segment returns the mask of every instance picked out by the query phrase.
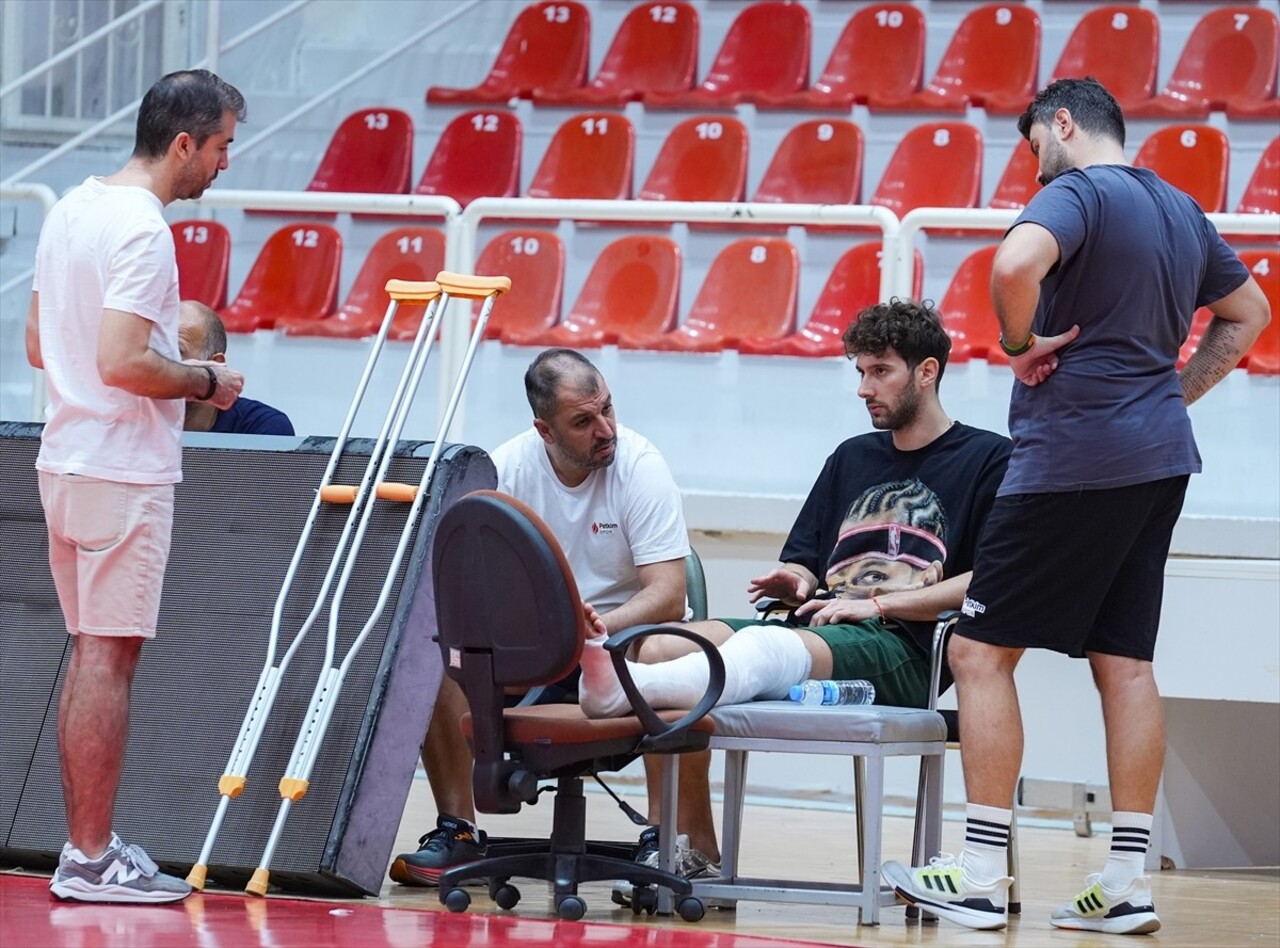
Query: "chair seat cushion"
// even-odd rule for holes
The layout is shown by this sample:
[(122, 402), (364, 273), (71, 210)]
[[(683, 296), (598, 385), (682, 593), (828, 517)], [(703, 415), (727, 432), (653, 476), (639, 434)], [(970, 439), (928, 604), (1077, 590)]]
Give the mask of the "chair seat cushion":
[(708, 715), (714, 723), (716, 737), (756, 738), (770, 740), (789, 740), (879, 743), (944, 741), (947, 736), (946, 724), (940, 712), (921, 709), (874, 706), (808, 706), (788, 701), (759, 701), (718, 707)]
[[(551, 704), (506, 709), (503, 716), (505, 741), (509, 745), (527, 745), (545, 743), (568, 744), (584, 744), (605, 742), (623, 738), (641, 739), (647, 734), (643, 725), (636, 716), (599, 719), (588, 719), (577, 704)], [(689, 732), (711, 734), (717, 730), (708, 716), (690, 726)], [(656, 711), (663, 721), (669, 723), (677, 721), (688, 712), (680, 710)], [(460, 718), (463, 733), (469, 740), (472, 736), (472, 721), (469, 713)]]

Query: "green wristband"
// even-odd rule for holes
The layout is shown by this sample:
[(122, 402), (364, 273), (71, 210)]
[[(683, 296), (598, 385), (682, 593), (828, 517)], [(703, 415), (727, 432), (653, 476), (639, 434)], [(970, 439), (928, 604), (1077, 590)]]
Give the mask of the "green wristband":
[(1021, 355), (1025, 353), (1036, 344), (1037, 338), (1034, 333), (1029, 333), (1027, 338), (1019, 347), (1010, 347), (1005, 340), (1002, 333), (999, 338), (999, 343), (1002, 350), (1007, 356), (1013, 357)]

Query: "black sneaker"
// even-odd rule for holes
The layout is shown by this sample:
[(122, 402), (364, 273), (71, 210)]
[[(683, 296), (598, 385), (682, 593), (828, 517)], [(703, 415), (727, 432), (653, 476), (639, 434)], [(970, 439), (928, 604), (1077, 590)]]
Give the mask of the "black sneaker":
[[(721, 867), (698, 850), (690, 847), (688, 835), (677, 835), (674, 873), (690, 881), (719, 876)], [(641, 833), (633, 861), (640, 865), (657, 868), (659, 863), (659, 828), (649, 827)], [(611, 896), (613, 903), (626, 907), (631, 905), (634, 886), (629, 880), (618, 880), (613, 887)], [(716, 899), (706, 900), (708, 907), (716, 908), (731, 907), (729, 903)]]
[[(420, 848), (414, 853), (404, 853), (396, 856), (389, 873), (391, 880), (404, 885), (421, 886), (438, 886), (440, 874), (454, 866), (484, 858), (487, 844), (487, 835), (468, 821), (441, 814), (437, 820), (437, 827), (419, 839)], [(469, 880), (463, 884), (486, 881), (482, 879)]]

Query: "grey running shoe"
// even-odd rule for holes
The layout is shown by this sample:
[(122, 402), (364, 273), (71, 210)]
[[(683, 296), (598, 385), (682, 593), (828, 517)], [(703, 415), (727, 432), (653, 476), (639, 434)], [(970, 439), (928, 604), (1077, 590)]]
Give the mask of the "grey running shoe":
[[(681, 834), (676, 837), (675, 865), (673, 871), (678, 875), (690, 881), (719, 876), (721, 867), (700, 851), (691, 847), (687, 835)], [(657, 868), (659, 864), (659, 830), (655, 827), (648, 827), (640, 836), (634, 861), (641, 865)], [(612, 892), (612, 901), (617, 905), (630, 906), (634, 885), (626, 879), (615, 882)], [(708, 907), (721, 907), (721, 900), (708, 900)]]
[(1099, 874), (1093, 874), (1086, 879), (1087, 887), (1070, 902), (1054, 911), (1051, 916), (1051, 924), (1058, 928), (1091, 931), (1113, 934), (1149, 934), (1157, 931), (1162, 927), (1153, 905), (1149, 877), (1143, 876), (1137, 878), (1126, 888), (1115, 893), (1102, 887)]
[(131, 903), (165, 903), (179, 901), (191, 894), (192, 888), (182, 879), (163, 873), (139, 845), (124, 845), (114, 833), (107, 851), (97, 859), (90, 860), (68, 843), (64, 845), (58, 867), (50, 883), (50, 892), (59, 899), (89, 902)]

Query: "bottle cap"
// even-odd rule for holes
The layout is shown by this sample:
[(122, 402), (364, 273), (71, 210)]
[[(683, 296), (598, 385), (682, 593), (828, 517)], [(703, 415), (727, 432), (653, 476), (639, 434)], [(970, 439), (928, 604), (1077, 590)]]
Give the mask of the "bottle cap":
[(803, 697), (803, 691), (802, 686), (797, 684), (789, 687), (789, 699), (794, 702), (800, 702)]

